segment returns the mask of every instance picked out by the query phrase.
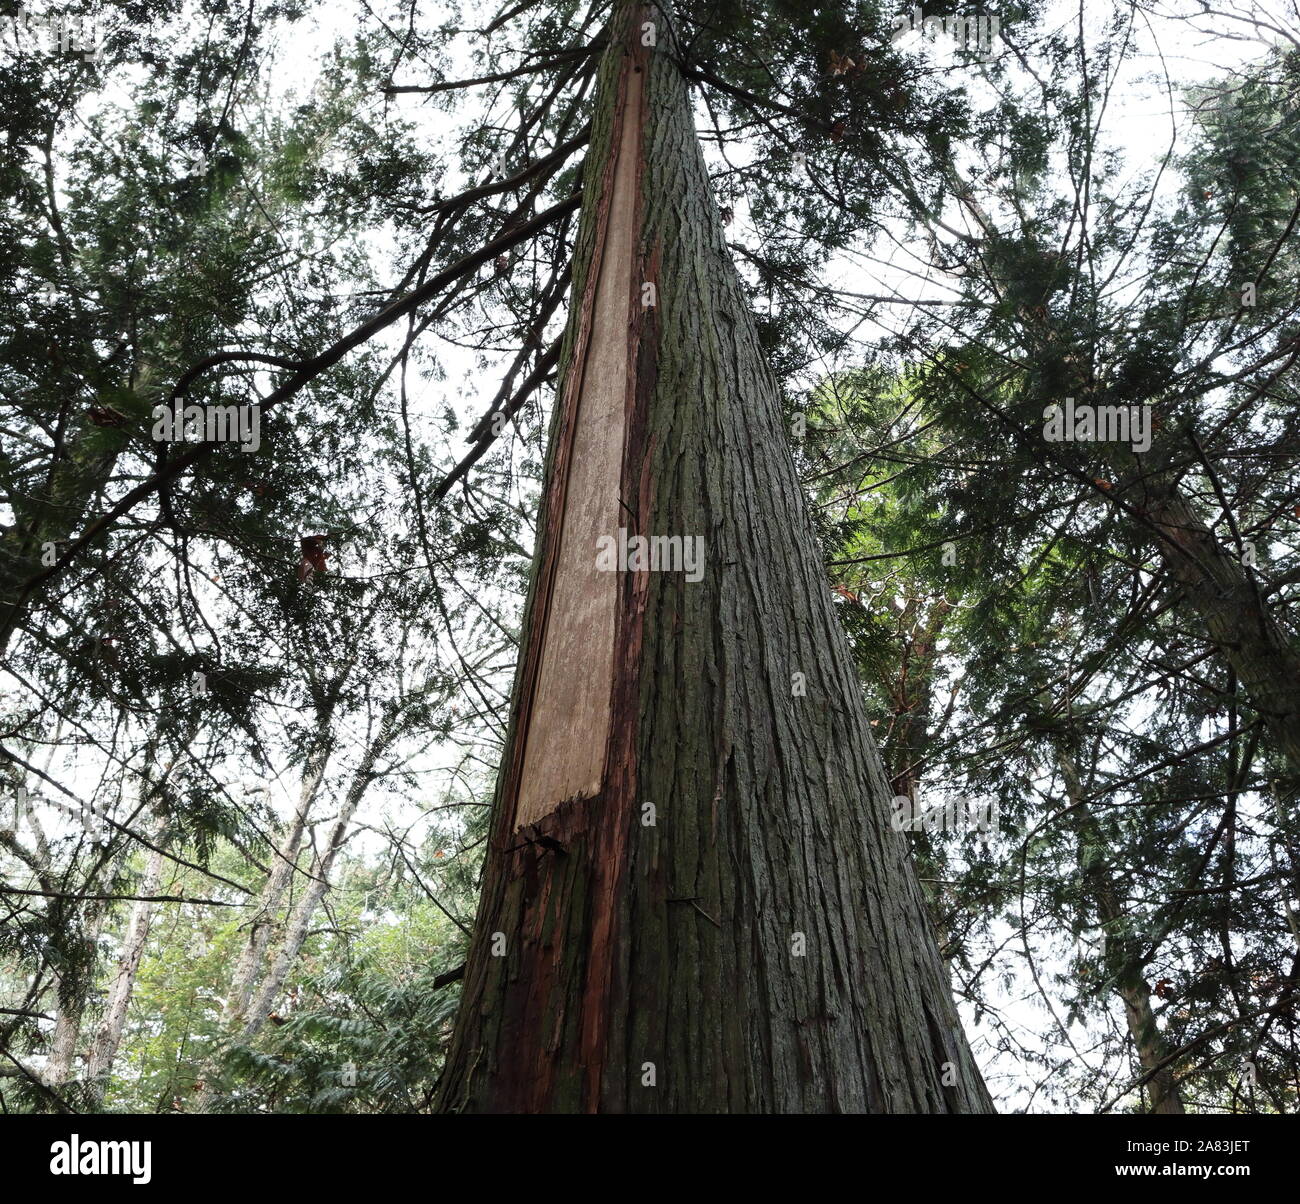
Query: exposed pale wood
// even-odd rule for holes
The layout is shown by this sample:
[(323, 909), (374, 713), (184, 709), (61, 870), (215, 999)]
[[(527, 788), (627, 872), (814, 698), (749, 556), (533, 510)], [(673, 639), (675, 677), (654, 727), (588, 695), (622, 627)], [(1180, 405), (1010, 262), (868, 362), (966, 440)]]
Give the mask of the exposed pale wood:
[(555, 810), (564, 799), (592, 797), (600, 790), (609, 722), (613, 667), (617, 574), (595, 570), (597, 538), (616, 534), (622, 521), (619, 494), (627, 396), (629, 306), (634, 290), (632, 275), (637, 179), (636, 151), (641, 90), (629, 88), (617, 141), (618, 149), (575, 421), (553, 586), (546, 614), (541, 662), (529, 716), (515, 825), (529, 825)]

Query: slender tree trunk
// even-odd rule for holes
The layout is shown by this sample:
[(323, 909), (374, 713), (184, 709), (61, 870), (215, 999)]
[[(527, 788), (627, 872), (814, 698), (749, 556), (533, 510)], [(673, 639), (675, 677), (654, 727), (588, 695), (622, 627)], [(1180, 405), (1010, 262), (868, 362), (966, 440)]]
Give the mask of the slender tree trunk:
[(248, 936), (235, 969), (227, 1002), (227, 1017), (237, 1029), (241, 1025), (250, 1003), (255, 986), (263, 968), (279, 910), (296, 870), (296, 863), (313, 805), (319, 791), (329, 757), (328, 716), (319, 723), (314, 744), (304, 765), (298, 802), (280, 845), (274, 852), (269, 871), (258, 900)]
[(84, 1002), (82, 996), (74, 999), (60, 999), (51, 1040), (50, 1051), (43, 1076), (46, 1083), (54, 1089), (67, 1083), (72, 1077), (72, 1066), (80, 1033)]
[[(142, 897), (133, 904), (122, 948), (117, 961), (103, 1016), (91, 1044), (85, 1080), (96, 1101), (102, 1101), (110, 1072), (121, 1042), (131, 997), (149, 934), (154, 904)], [(164, 860), (162, 848), (166, 827), (165, 821), (158, 824), (153, 834), (154, 843), (159, 847), (150, 851), (138, 894), (145, 896), (156, 895), (161, 882)]]
[(351, 812), (336, 824), (330, 849), (325, 858), (313, 864), (313, 877), (294, 909), (287, 926), (285, 935), (266, 974), (245, 1013), (239, 1039), (246, 1042), (259, 1033), (271, 1011), (291, 968), (300, 954), (312, 918), (321, 904), (328, 889), (328, 877), (336, 848), (333, 839), (340, 842), (350, 818)]
[(1245, 566), (1225, 549), (1190, 504), (1170, 485), (1154, 484), (1150, 489), (1145, 511), (1159, 530), (1159, 549), (1166, 568), (1204, 624), (1208, 636), (1235, 673), (1253, 708), (1259, 713), (1292, 774), (1291, 794), (1300, 780), (1300, 657), (1276, 620)]
[(50, 566), (43, 559), (47, 541), (61, 555), (83, 521), (93, 499), (110, 479), (120, 453), (117, 449), (88, 455), (83, 446), (97, 433), (88, 419), (73, 420), (73, 430), (67, 435), (68, 452), (54, 460), (40, 491), (31, 496), (14, 493), (15, 519), (13, 525), (0, 530), (0, 653), (7, 651), (12, 634), (18, 629), (34, 598), (40, 596), (32, 592), (30, 579)]
[[(296, 864), (312, 808), (321, 786), (332, 749), (329, 733), (332, 708), (325, 706), (319, 711), (312, 744), (305, 759), (297, 804), (280, 846), (274, 850), (272, 862), (258, 899), (248, 935), (233, 973), (225, 1008), (225, 1020), (228, 1032), (242, 1034), (257, 982), (264, 969), (267, 952), (284, 898), (297, 868)], [(203, 1086), (192, 1111), (203, 1113), (209, 1109), (215, 1093), (211, 1079), (215, 1067), (209, 1063)]]
[[(918, 800), (921, 776), (917, 767), (932, 738), (931, 727), (934, 717), (934, 680), (938, 659), (938, 643), (952, 605), (940, 597), (927, 612), (915, 617), (909, 607), (899, 605), (900, 657), (898, 663), (890, 666), (890, 672), (879, 674), (880, 684), (894, 701), (895, 711), (889, 731), (890, 755), (885, 759), (893, 794)], [(914, 635), (907, 639), (907, 623), (913, 618)]]
[[(70, 993), (66, 988), (68, 984), (56, 977), (56, 987), (58, 1006), (44, 1078), (49, 1086), (57, 1088), (71, 1082), (75, 1077), (75, 1063), (85, 1010), (87, 986)], [(83, 945), (83, 954), (89, 965), (94, 966), (95, 951), (107, 908), (106, 902), (94, 901), (86, 905), (84, 932), (76, 939)]]
[(1143, 1072), (1155, 1072), (1147, 1083), (1151, 1112), (1157, 1114), (1185, 1114), (1173, 1069), (1164, 1063), (1170, 1052), (1156, 1023), (1147, 986), (1131, 942), (1123, 935), (1122, 928), (1126, 918), (1113, 877), (1099, 853), (1107, 845), (1095, 817), (1085, 800), (1075, 759), (1062, 752), (1058, 757), (1071, 807), (1071, 820), (1080, 839), (1093, 847), (1094, 853), (1084, 868), (1106, 936), (1105, 962), (1115, 981), (1115, 989), (1124, 1007), (1127, 1027)]
[[(1158, 1029), (1150, 1003), (1150, 994), (1143, 983), (1128, 980), (1117, 984), (1117, 992), (1123, 1001), (1127, 1024), (1139, 1056), (1139, 1062), (1144, 1072), (1151, 1072), (1169, 1053)], [(1184, 1108), (1176, 1080), (1169, 1066), (1163, 1066), (1153, 1074), (1147, 1083), (1151, 1113), (1184, 1115)]]
[[(574, 291), (521, 664), (463, 997), (437, 1098), (441, 1111), (778, 1112), (973, 1112), (992, 1106), (961, 1029), (903, 838), (890, 827), (889, 794), (781, 423), (779, 400), (721, 230), (665, 17), (656, 9), (618, 4), (601, 73), (574, 269)], [(599, 571), (597, 538), (616, 535), (703, 538), (703, 571)]]
[(242, 1039), (246, 1041), (257, 1034), (265, 1023), (289, 973), (300, 953), (312, 920), (329, 888), (329, 875), (357, 808), (374, 776), (374, 767), (390, 746), (395, 735), (395, 726), (391, 723), (384, 726), (376, 740), (372, 742), (352, 776), (343, 804), (323, 851), (312, 863), (310, 878), (288, 921), (284, 938), (244, 1017)]

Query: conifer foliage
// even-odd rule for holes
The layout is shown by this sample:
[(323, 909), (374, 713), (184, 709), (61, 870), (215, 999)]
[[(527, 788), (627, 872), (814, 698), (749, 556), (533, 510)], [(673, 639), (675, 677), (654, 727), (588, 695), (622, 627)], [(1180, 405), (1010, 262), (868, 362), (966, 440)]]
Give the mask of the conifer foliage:
[(1294, 1112), (1300, 1087), (1300, 668), (1297, 455), (1300, 450), (1300, 17), (1291, 1), (886, 6), (869, 0), (415, 3), (46, 0), (3, 6), (0, 91), (0, 1112)]

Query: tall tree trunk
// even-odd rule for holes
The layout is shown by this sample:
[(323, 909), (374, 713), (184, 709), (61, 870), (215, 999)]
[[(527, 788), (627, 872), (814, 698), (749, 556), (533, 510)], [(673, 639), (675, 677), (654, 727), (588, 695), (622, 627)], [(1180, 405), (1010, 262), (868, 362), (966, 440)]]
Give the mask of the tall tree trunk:
[(1091, 885), (1098, 914), (1106, 934), (1105, 961), (1124, 1008), (1126, 1024), (1143, 1071), (1152, 1074), (1147, 1083), (1152, 1114), (1185, 1114), (1173, 1068), (1164, 1064), (1170, 1052), (1155, 1020), (1148, 990), (1133, 942), (1124, 935), (1123, 926), (1127, 920), (1112, 874), (1100, 854), (1107, 846), (1096, 818), (1086, 802), (1074, 757), (1064, 752), (1057, 757), (1071, 805), (1071, 821), (1081, 841), (1093, 846), (1093, 854), (1082, 868)]
[(130, 1001), (150, 930), (153, 905), (146, 897), (157, 893), (162, 879), (164, 855), (162, 848), (167, 825), (164, 819), (155, 828), (152, 839), (157, 847), (150, 851), (138, 894), (145, 897), (134, 902), (110, 987), (103, 1016), (91, 1044), (86, 1073), (88, 1088), (97, 1102), (102, 1101), (111, 1069), (121, 1042)]
[[(573, 277), (574, 290), (521, 663), (463, 996), (437, 1100), (441, 1111), (780, 1112), (969, 1112), (992, 1108), (962, 1032), (903, 839), (890, 828), (890, 796), (782, 427), (778, 396), (723, 237), (666, 21), (657, 9), (618, 4), (601, 73)], [(616, 535), (704, 538), (703, 576), (679, 571), (599, 571), (597, 538)]]

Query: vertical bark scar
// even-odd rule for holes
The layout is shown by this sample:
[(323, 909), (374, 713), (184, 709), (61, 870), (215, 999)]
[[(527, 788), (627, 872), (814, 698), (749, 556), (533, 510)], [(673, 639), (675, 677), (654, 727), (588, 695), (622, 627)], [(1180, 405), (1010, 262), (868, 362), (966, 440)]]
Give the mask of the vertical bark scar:
[(586, 338), (570, 372), (571, 410), (564, 488), (556, 496), (561, 506), (544, 615), (538, 627), (541, 648), (525, 731), (515, 814), (515, 828), (525, 827), (554, 812), (565, 799), (596, 796), (602, 788), (616, 658), (615, 645), (619, 573), (597, 571), (597, 540), (603, 536), (615, 537), (624, 520), (621, 483), (627, 416), (629, 341), (632, 307), (641, 289), (635, 277), (642, 83), (624, 70), (622, 102), (611, 138), (610, 165), (604, 183)]

